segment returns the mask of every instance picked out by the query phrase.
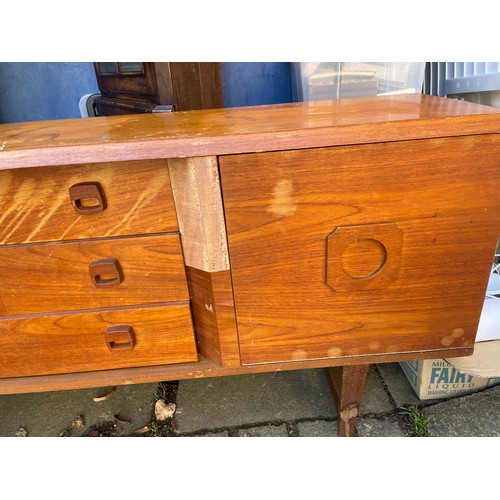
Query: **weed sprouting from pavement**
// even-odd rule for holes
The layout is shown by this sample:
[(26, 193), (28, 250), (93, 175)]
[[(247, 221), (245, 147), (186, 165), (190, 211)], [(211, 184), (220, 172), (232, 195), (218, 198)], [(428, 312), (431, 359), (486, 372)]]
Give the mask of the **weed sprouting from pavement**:
[(430, 433), (428, 427), (428, 420), (419, 409), (415, 407), (410, 406), (408, 407), (399, 407), (399, 413), (406, 416), (408, 431), (411, 437), (429, 437)]

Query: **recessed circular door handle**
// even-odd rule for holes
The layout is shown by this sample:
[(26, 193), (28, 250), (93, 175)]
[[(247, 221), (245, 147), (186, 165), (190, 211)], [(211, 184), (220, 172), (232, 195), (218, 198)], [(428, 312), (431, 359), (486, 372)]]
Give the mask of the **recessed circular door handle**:
[(120, 264), (116, 258), (97, 259), (89, 264), (89, 272), (94, 285), (98, 288), (110, 287), (119, 285), (123, 280), (123, 273)]
[(345, 292), (366, 290), (371, 291), (385, 289), (398, 279), (403, 241), (403, 233), (396, 223), (389, 222), (346, 226), (339, 226), (327, 237), (327, 262), (326, 283), (337, 292)]
[(102, 212), (106, 207), (106, 200), (100, 184), (97, 182), (85, 182), (83, 183), (79, 183), (72, 185), (69, 189), (69, 194), (75, 211), (79, 214), (84, 215)]
[(129, 325), (116, 325), (108, 328), (105, 332), (105, 340), (110, 351), (132, 350), (135, 345), (135, 336), (133, 328)]

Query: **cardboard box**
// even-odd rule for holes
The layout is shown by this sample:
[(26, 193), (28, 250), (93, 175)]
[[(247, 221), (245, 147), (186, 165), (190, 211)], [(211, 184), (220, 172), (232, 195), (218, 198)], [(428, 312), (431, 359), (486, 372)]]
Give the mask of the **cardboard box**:
[(403, 362), (399, 363), (415, 392), (420, 400), (439, 399), (468, 394), (500, 384), (500, 377), (483, 377), (462, 372), (458, 370), (445, 359), (432, 359)]

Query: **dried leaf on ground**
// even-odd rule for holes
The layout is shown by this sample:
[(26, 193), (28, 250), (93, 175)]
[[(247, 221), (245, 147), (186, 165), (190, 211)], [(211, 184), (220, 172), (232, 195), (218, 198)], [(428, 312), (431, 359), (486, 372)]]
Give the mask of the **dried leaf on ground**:
[(96, 402), (104, 401), (109, 399), (116, 391), (117, 387), (115, 386), (114, 386), (111, 391), (107, 394), (101, 397), (97, 397), (93, 398), (93, 401)]
[(85, 423), (82, 415), (77, 415), (75, 419), (73, 421), (71, 425), (71, 428), (75, 428), (77, 429), (83, 427)]
[(173, 403), (166, 403), (164, 400), (160, 399), (155, 403), (155, 416), (158, 421), (162, 421), (171, 418), (175, 412), (177, 406)]
[(134, 433), (140, 434), (148, 432), (151, 430), (151, 423), (150, 423), (145, 426), (141, 428), (134, 431)]

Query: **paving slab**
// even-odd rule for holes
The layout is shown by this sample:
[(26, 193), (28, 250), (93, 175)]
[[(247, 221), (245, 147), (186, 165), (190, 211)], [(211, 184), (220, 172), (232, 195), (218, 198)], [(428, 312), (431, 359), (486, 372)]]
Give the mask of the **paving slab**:
[(428, 426), (431, 437), (500, 437), (500, 385), (474, 394), (459, 397), (424, 408), (421, 412), (429, 419)]
[(210, 432), (204, 433), (199, 435), (199, 437), (229, 437), (229, 431), (227, 430), (219, 432)]
[(364, 415), (385, 413), (392, 411), (394, 407), (387, 393), (383, 381), (372, 364), (369, 369), (364, 392), (361, 399), (359, 411), (360, 416)]
[(394, 401), (396, 407), (411, 405), (414, 406), (421, 404), (421, 401), (418, 397), (408, 381), (399, 363), (385, 363), (381, 364), (377, 364), (376, 367), (383, 379), (387, 389)]
[[(151, 421), (158, 384), (137, 384), (117, 387), (115, 391), (110, 387), (105, 388), (9, 395), (0, 395), (0, 436), (5, 437), (21, 435), (32, 437), (83, 436), (94, 428), (98, 436), (101, 427), (115, 435), (125, 436), (132, 435), (134, 431), (143, 427)], [(92, 398), (98, 398), (111, 394), (109, 399), (97, 402)]]
[(384, 418), (366, 417), (359, 418), (357, 422), (357, 431), (359, 437), (406, 437), (406, 433), (402, 429), (396, 416), (388, 416)]
[(313, 421), (298, 422), (296, 425), (298, 430), (299, 437), (338, 437), (338, 424), (336, 420), (334, 421), (317, 420)]
[(377, 364), (376, 366), (384, 381), (389, 392), (395, 403), (396, 407), (407, 406), (419, 406), (433, 404), (439, 401), (444, 401), (444, 399), (437, 400), (420, 400), (410, 384), (399, 363), (384, 363), (382, 364)]
[(206, 430), (221, 430), (225, 428), (272, 423), (276, 424), (303, 419), (326, 418), (336, 418), (336, 413), (324, 371), (320, 369), (312, 369), (214, 378), (180, 381), (177, 396), (177, 410), (174, 416), (174, 425), (178, 433), (183, 434)]
[(267, 425), (245, 429), (241, 429), (236, 432), (236, 437), (289, 437), (287, 428), (286, 424), (282, 424), (277, 426), (271, 425)]
[[(174, 423), (177, 435), (193, 435), (207, 437), (224, 437), (246, 435), (262, 437), (288, 436), (287, 423), (292, 423), (295, 437), (337, 437), (337, 417), (324, 371), (316, 369), (214, 378), (179, 382)], [(86, 436), (94, 429), (94, 435), (99, 435), (99, 429), (106, 424), (116, 423), (110, 434), (120, 436), (133, 436), (135, 430), (142, 428), (152, 420), (158, 384), (140, 384), (125, 386), (118, 386), (109, 399), (97, 402), (93, 400), (111, 393), (112, 388), (89, 389), (0, 396), (0, 436)], [(405, 405), (419, 406), (428, 418), (431, 436), (500, 436), (500, 385), (478, 393), (447, 400), (418, 400), (397, 362), (370, 367), (358, 419), (358, 435), (362, 437), (388, 437), (405, 435), (398, 422), (397, 407)], [(74, 426), (81, 415), (80, 426)]]

